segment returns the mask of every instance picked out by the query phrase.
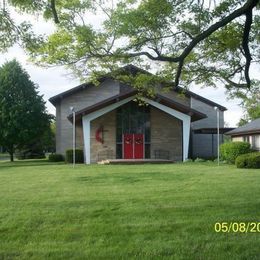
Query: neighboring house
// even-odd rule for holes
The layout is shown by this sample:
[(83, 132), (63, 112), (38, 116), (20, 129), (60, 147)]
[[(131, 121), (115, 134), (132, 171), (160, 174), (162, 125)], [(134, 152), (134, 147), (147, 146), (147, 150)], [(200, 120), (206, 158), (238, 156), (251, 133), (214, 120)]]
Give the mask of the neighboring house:
[[(130, 86), (114, 79), (107, 74), (101, 79), (98, 87), (90, 83), (83, 84), (50, 98), (50, 102), (56, 107), (56, 152), (63, 154), (72, 147), (72, 115), (69, 107), (74, 107), (76, 114), (76, 147), (84, 149), (85, 161), (88, 165), (104, 159), (139, 159), (143, 158), (160, 159), (167, 159), (175, 161), (181, 161), (193, 157), (213, 157), (217, 155), (217, 114), (215, 108), (219, 109), (221, 135), (219, 140), (223, 141), (224, 112), (226, 108), (192, 92), (184, 90), (178, 87), (165, 94), (158, 85), (158, 91), (155, 97), (151, 99), (146, 99), (147, 106), (140, 106), (134, 101), (137, 91)], [(132, 65), (127, 65), (123, 70), (134, 75), (144, 71)]]
[(259, 151), (260, 151), (260, 118), (257, 119), (253, 121), (226, 133), (226, 135), (230, 135), (232, 139), (232, 141), (242, 141), (249, 142), (251, 145), (252, 149)]

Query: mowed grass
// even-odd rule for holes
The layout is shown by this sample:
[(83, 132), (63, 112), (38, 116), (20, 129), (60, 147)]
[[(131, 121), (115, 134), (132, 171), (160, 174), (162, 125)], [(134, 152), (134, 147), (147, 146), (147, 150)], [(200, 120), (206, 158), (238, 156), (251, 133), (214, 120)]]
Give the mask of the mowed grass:
[(78, 164), (74, 170), (70, 165), (60, 164), (53, 164), (43, 161), (10, 162), (0, 162), (0, 259), (152, 259), (260, 259), (260, 233), (216, 233), (213, 226), (217, 222), (260, 222), (260, 170), (237, 169), (233, 166), (225, 165), (218, 166), (213, 163), (188, 163), (184, 164), (111, 166), (94, 165), (88, 166)]

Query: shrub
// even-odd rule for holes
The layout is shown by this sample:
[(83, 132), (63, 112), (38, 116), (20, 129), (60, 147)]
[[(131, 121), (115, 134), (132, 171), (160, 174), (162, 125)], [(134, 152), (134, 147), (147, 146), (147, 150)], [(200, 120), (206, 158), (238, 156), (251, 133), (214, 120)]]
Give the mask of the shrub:
[(248, 161), (247, 168), (252, 168), (259, 169), (260, 167), (260, 153), (254, 153), (253, 155), (252, 153), (250, 157), (249, 155)]
[(239, 168), (260, 168), (260, 152), (256, 152), (254, 153), (250, 153), (241, 155), (237, 157), (235, 162), (238, 169)]
[(226, 161), (229, 163), (235, 163), (236, 158), (240, 155), (248, 153), (251, 151), (250, 146), (250, 144), (246, 142), (228, 142), (230, 143), (225, 143), (220, 146), (220, 149), (221, 159)]
[[(78, 163), (84, 163), (84, 154), (82, 149), (75, 149), (75, 162)], [(73, 163), (73, 149), (68, 149), (66, 152), (66, 162), (71, 163)]]
[(50, 162), (59, 162), (64, 161), (64, 158), (62, 154), (50, 154), (48, 159), (49, 159)]
[(239, 168), (246, 168), (247, 162), (246, 163), (248, 155), (249, 154), (244, 154), (239, 156), (238, 156), (235, 161), (235, 163), (238, 169)]
[(46, 158), (44, 152), (41, 150), (36, 150), (28, 149), (26, 150), (22, 150), (16, 151), (15, 155), (18, 160), (33, 159), (42, 159)]
[(202, 156), (200, 157), (192, 157), (192, 160), (195, 161), (197, 160), (202, 161), (213, 161), (217, 158), (214, 156)]
[(189, 163), (194, 161), (192, 159), (188, 159), (183, 162), (185, 163)]
[(206, 160), (202, 158), (197, 157), (194, 161), (195, 162), (205, 162)]

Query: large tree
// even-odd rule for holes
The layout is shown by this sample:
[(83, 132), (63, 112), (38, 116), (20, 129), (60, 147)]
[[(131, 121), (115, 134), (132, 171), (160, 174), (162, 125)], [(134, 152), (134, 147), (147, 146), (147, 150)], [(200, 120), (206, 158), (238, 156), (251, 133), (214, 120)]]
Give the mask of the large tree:
[(50, 121), (50, 117), (46, 111), (45, 103), (41, 95), (38, 93), (36, 85), (31, 81), (29, 76), (26, 71), (22, 69), (21, 65), (15, 60), (7, 62), (0, 67), (0, 145), (5, 147), (10, 156), (11, 161), (13, 161), (13, 156), (16, 149), (22, 149), (30, 144), (38, 142), (43, 136), (46, 131), (49, 127)]
[(241, 98), (243, 100), (242, 101), (241, 105), (244, 111), (243, 117), (240, 120), (238, 124), (238, 126), (241, 126), (249, 122), (258, 118), (260, 118), (260, 93), (259, 88), (255, 87), (252, 87), (250, 93), (247, 93), (246, 96), (243, 92), (237, 93), (237, 96)]
[[(98, 70), (103, 72), (130, 62), (145, 68), (152, 67), (158, 75), (173, 82), (174, 86), (182, 85), (186, 87), (193, 83), (209, 86), (215, 86), (220, 82), (225, 85), (229, 93), (234, 94), (238, 89), (246, 93), (252, 85), (259, 87), (259, 82), (251, 78), (250, 69), (253, 63), (259, 63), (260, 57), (259, 36), (260, 18), (258, 9), (259, 0), (130, 0), (64, 0), (60, 1), (50, 0), (7, 0), (9, 4), (25, 12), (41, 14), (47, 19), (53, 20), (56, 25), (56, 31), (49, 36), (40, 36), (34, 35), (31, 27), (27, 23), (15, 25), (6, 8), (2, 10), (5, 23), (2, 33), (6, 35), (5, 47), (20, 40), (37, 63), (48, 65), (66, 65), (73, 70), (75, 74), (84, 78), (91, 72)], [(102, 19), (97, 25), (92, 22), (91, 13)]]

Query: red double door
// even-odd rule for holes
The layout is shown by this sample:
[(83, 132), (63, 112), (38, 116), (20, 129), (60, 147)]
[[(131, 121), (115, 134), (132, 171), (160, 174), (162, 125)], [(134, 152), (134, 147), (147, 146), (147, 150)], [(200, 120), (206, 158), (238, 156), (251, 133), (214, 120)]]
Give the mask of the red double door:
[(142, 134), (124, 134), (123, 137), (123, 158), (126, 159), (143, 159), (144, 157), (144, 135)]

